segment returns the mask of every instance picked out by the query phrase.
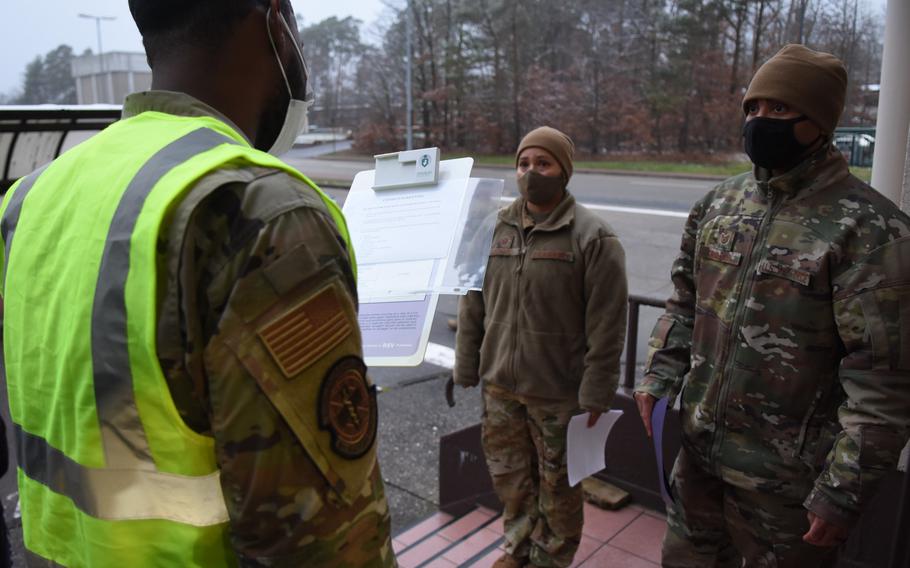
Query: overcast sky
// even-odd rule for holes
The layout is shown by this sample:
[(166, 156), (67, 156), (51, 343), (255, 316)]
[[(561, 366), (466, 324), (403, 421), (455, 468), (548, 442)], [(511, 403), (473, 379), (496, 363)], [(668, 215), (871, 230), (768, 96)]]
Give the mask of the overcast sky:
[[(25, 1), (5, 0), (0, 11), (0, 94), (6, 94), (20, 86), (25, 66), (37, 55), (42, 55), (62, 44), (69, 44), (79, 54), (87, 48), (97, 51), (96, 21), (78, 18), (79, 13), (116, 17), (116, 21), (102, 22), (102, 39), (104, 51), (142, 51), (141, 40), (129, 13), (127, 0), (59, 0)], [(371, 42), (370, 31), (375, 29), (375, 21), (388, 11), (387, 5), (404, 5), (404, 0), (291, 0), (296, 12), (304, 17), (304, 23), (313, 23), (332, 16), (344, 17), (352, 15), (365, 22), (364, 39)], [(871, 6), (883, 11), (887, 0), (864, 0)]]
[[(5, 94), (20, 86), (25, 67), (37, 55), (42, 55), (62, 44), (71, 45), (77, 54), (88, 48), (97, 51), (96, 21), (77, 17), (79, 13), (101, 16), (114, 16), (117, 20), (101, 22), (103, 51), (142, 51), (141, 39), (129, 12), (127, 0), (57, 0), (25, 1), (4, 0), (0, 9), (0, 93)], [(296, 13), (302, 15), (305, 23), (314, 23), (335, 15), (341, 18), (352, 15), (365, 22), (364, 34), (368, 35), (372, 25), (387, 10), (386, 5), (403, 5), (403, 0), (292, 0)]]

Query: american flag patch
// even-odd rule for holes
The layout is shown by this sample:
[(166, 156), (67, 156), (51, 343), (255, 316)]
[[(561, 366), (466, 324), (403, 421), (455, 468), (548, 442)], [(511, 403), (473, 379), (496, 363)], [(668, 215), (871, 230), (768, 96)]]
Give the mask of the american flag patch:
[(335, 286), (331, 285), (322, 289), (258, 330), (258, 334), (269, 352), (285, 376), (290, 379), (304, 370), (317, 361), (352, 333), (352, 324), (342, 305)]

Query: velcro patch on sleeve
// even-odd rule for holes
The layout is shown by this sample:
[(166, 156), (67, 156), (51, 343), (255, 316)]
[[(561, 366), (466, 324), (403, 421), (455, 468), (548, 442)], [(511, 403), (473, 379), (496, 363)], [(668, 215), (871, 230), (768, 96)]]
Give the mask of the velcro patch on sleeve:
[(360, 458), (373, 447), (377, 432), (377, 411), (376, 388), (368, 383), (366, 376), (366, 365), (358, 357), (346, 357), (334, 365), (325, 378), (321, 386), (319, 409), (319, 426), (324, 430), (328, 430), (331, 434), (333, 451), (343, 458), (351, 460)]
[(257, 332), (260, 338), (282, 372), (289, 379), (297, 375), (321, 358), (351, 334), (353, 329), (349, 316), (345, 311), (336, 288), (330, 285), (323, 288), (294, 306), (291, 309), (262, 326)]

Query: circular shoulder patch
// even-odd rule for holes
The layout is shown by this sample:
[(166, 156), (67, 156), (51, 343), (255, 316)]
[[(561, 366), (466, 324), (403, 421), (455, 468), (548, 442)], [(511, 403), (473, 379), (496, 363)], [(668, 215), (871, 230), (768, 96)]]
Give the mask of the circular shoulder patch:
[(322, 429), (329, 431), (332, 437), (332, 448), (341, 457), (354, 460), (361, 457), (368, 452), (373, 445), (377, 434), (377, 413), (376, 388), (368, 384), (366, 378), (366, 366), (359, 357), (349, 356), (338, 361), (329, 371), (322, 383), (319, 401), (319, 424)]

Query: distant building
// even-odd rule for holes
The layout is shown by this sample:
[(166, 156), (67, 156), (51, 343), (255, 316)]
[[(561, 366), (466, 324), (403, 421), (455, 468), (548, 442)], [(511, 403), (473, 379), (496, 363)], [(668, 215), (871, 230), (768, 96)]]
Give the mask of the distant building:
[(87, 55), (74, 58), (71, 65), (73, 76), (76, 82), (77, 104), (121, 104), (125, 96), (133, 92), (148, 90), (151, 85), (151, 72), (144, 53), (134, 52), (109, 52), (102, 55)]

